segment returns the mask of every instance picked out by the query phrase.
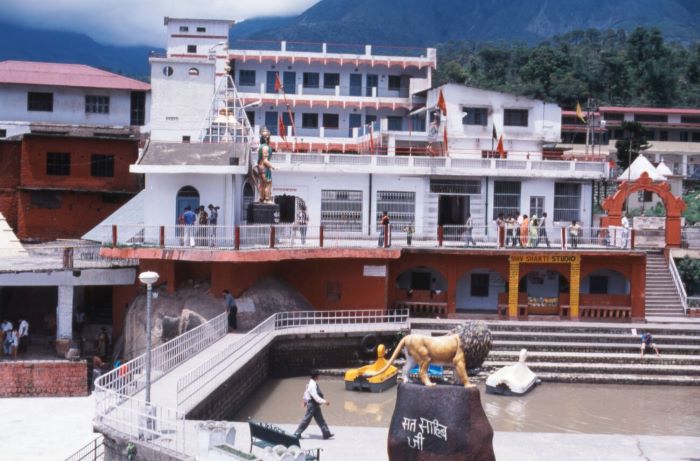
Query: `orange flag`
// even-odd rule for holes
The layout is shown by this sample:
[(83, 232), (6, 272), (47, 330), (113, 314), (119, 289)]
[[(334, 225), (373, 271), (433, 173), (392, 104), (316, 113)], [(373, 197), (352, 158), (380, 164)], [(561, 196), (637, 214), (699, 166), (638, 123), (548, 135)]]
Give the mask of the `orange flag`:
[(281, 82), (279, 77), (279, 73), (277, 73), (276, 72), (275, 77), (274, 91), (279, 93), (280, 89), (283, 89), (283, 86)]
[(372, 154), (374, 154), (374, 142), (373, 138), (374, 134), (373, 129), (373, 124), (370, 124), (370, 136), (369, 140), (370, 152)]
[(286, 128), (281, 114), (282, 113), (278, 114), (278, 134), (282, 139), (286, 141)]
[(501, 135), (498, 142), (497, 149), (497, 153), (498, 151), (500, 155), (503, 159), (505, 156), (505, 151), (503, 143), (503, 136), (501, 133)]
[(437, 107), (441, 110), (442, 114), (446, 116), (446, 105), (442, 90), (440, 90), (437, 103)]

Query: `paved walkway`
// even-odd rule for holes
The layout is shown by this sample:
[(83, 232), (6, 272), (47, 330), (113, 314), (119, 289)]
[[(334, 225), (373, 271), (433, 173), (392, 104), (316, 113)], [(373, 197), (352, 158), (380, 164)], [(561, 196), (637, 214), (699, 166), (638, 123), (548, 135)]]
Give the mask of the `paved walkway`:
[[(700, 437), (607, 435), (598, 434), (538, 433), (508, 432), (495, 432), (494, 437), (494, 449), (497, 461), (590, 461), (594, 460), (607, 461), (690, 461), (700, 459)], [(351, 459), (370, 461), (388, 461), (387, 448), (388, 428), (350, 427), (332, 427), (335, 437), (329, 440), (323, 440), (319, 428), (312, 424), (306, 431), (302, 440), (302, 449), (323, 448), (322, 459), (336, 461)], [(248, 424), (236, 422), (236, 448), (248, 452), (250, 445)], [(188, 437), (188, 441), (196, 441), (194, 426), (197, 422), (191, 422), (192, 437)], [(280, 425), (289, 432), (294, 432), (295, 425)], [(258, 448), (254, 448), (254, 452), (259, 453)]]

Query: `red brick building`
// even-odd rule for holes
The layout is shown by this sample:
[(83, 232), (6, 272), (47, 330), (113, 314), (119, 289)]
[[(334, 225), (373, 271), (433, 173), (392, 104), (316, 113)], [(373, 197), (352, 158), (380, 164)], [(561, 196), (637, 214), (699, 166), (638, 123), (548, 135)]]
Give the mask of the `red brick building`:
[(129, 165), (135, 162), (138, 156), (139, 140), (138, 130), (95, 127), (74, 128), (66, 126), (32, 126), (32, 132), (27, 134), (0, 141), (0, 163), (3, 173), (0, 179), (0, 211), (22, 241), (47, 241), (59, 238), (78, 238), (91, 229), (129, 200), (140, 188), (138, 175), (129, 174)]

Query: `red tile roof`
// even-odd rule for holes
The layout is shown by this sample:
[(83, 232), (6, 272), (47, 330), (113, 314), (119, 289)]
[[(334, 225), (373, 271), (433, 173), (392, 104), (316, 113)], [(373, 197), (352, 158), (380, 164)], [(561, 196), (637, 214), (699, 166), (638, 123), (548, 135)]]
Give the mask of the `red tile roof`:
[(700, 115), (700, 109), (678, 108), (664, 108), (642, 107), (599, 107), (599, 112), (616, 113), (628, 113), (649, 114), (672, 115)]
[(78, 64), (67, 64), (21, 61), (1, 61), (0, 66), (0, 84), (18, 84), (94, 88), (146, 91), (150, 90), (149, 84), (92, 67)]

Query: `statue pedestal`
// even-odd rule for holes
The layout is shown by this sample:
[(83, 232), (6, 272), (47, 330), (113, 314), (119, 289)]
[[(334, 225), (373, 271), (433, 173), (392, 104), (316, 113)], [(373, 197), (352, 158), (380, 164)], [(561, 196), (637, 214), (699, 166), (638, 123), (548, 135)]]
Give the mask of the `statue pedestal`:
[(248, 206), (247, 215), (247, 224), (278, 224), (279, 222), (280, 212), (279, 205), (272, 203), (252, 203)]
[(493, 430), (482, 407), (478, 388), (465, 388), (461, 386), (441, 385), (431, 388), (421, 385), (409, 383), (401, 383), (398, 388), (396, 404), (390, 425), (388, 441), (388, 452), (390, 461), (495, 461), (493, 446)]

